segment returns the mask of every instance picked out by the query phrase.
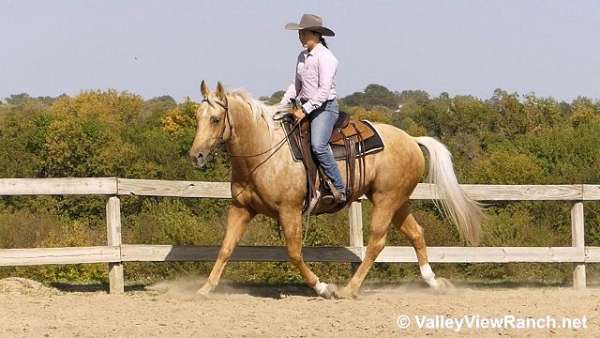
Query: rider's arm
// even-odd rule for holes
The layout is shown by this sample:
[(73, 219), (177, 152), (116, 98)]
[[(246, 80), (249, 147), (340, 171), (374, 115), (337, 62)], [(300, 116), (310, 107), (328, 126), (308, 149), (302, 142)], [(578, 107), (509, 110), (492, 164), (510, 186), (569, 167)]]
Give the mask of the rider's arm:
[(305, 113), (309, 114), (314, 110), (322, 105), (329, 97), (331, 90), (338, 63), (337, 59), (332, 55), (328, 53), (322, 53), (319, 58), (318, 63), (318, 79), (319, 83), (317, 92), (313, 97), (309, 98), (307, 102), (302, 105)]
[(301, 83), (299, 82), (297, 78), (296, 79), (296, 80), (291, 83), (288, 87), (283, 96), (280, 102), (280, 104), (287, 104), (291, 98), (296, 98), (296, 97), (299, 92), (301, 87)]

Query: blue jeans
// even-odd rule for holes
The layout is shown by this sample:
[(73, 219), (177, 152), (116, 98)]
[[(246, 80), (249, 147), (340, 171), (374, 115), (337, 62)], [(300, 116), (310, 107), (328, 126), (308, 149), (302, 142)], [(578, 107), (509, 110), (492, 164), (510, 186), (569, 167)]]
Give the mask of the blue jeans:
[(333, 129), (335, 123), (339, 115), (339, 108), (335, 99), (326, 101), (318, 108), (312, 111), (308, 116), (310, 121), (311, 133), (311, 145), (312, 151), (316, 158), (319, 164), (323, 169), (325, 173), (332, 181), (338, 191), (345, 191), (345, 186), (338, 168), (331, 148), (329, 142)]

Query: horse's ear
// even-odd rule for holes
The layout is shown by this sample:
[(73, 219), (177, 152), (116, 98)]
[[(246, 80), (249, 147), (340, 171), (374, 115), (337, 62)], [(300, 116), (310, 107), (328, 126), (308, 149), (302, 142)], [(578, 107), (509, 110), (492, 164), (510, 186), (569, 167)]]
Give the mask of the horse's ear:
[(222, 101), (226, 101), (225, 92), (224, 88), (220, 81), (217, 83), (216, 94), (217, 98), (221, 100)]
[(203, 98), (207, 98), (210, 92), (210, 91), (204, 80), (202, 80), (200, 88), (201, 89), (201, 93), (203, 97)]

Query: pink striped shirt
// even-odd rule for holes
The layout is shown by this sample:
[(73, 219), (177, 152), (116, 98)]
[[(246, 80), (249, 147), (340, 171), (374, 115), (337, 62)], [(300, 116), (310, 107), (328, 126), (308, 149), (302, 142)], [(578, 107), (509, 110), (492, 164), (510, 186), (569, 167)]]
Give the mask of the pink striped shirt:
[(335, 77), (337, 69), (338, 61), (331, 51), (319, 42), (310, 52), (306, 49), (301, 51), (297, 59), (295, 78), (287, 89), (281, 101), (283, 103), (288, 103), (290, 98), (295, 98), (299, 99), (304, 98), (308, 100), (303, 106), (304, 110), (308, 114), (322, 105), (325, 101), (336, 98)]

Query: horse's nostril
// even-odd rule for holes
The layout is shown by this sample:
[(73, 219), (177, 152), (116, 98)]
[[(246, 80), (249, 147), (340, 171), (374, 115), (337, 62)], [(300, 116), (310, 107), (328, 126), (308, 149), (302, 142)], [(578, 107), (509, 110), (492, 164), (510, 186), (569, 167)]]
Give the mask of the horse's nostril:
[(197, 167), (200, 168), (204, 168), (206, 164), (206, 161), (204, 156), (202, 153), (198, 153), (196, 156), (195, 162)]

